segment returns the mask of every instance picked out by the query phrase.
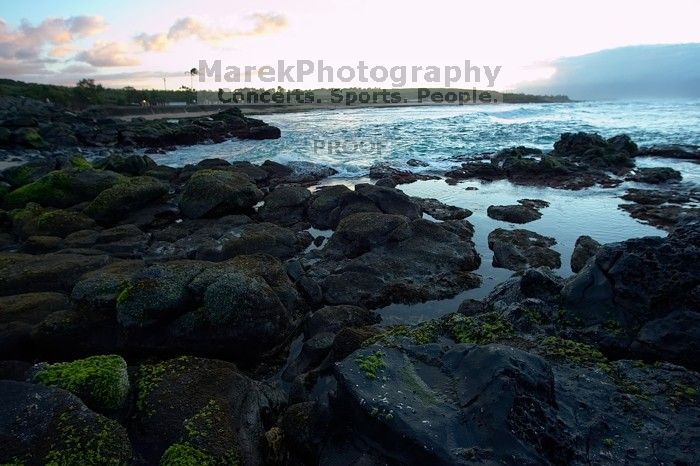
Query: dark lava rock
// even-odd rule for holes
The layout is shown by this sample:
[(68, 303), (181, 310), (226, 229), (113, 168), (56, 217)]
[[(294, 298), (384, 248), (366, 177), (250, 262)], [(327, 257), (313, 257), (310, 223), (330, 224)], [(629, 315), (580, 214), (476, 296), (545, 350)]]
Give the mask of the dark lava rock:
[(478, 268), (480, 260), (471, 241), (472, 229), (465, 221), (450, 221), (439, 223), (380, 213), (359, 213), (343, 218), (336, 231), (322, 250), (315, 251), (303, 260), (306, 276), (319, 283), (324, 301), (329, 304), (359, 304), (370, 307), (397, 302), (413, 302), (454, 295), (458, 291), (474, 287), (479, 279), (469, 272)]
[(92, 412), (75, 396), (61, 389), (13, 381), (0, 380), (0, 394), (3, 400), (3, 409), (0, 415), (0, 461), (5, 464), (77, 464), (88, 465), (111, 464), (128, 464), (133, 456), (126, 430), (115, 421)]
[[(700, 358), (698, 342), (689, 328), (669, 328), (675, 324), (684, 325), (695, 320), (692, 314), (677, 314), (671, 319), (670, 313), (685, 311), (696, 313), (700, 306), (700, 225), (696, 217), (685, 220), (671, 232), (667, 238), (649, 237), (604, 245), (591, 261), (566, 285), (562, 293), (568, 319), (591, 334), (590, 338), (618, 351), (629, 351), (629, 345), (646, 326), (642, 337), (644, 341), (662, 341), (672, 334), (676, 339), (667, 352), (662, 345), (648, 344), (646, 348), (654, 348), (655, 352), (648, 352), (642, 355), (676, 362), (697, 369)], [(645, 348), (643, 343), (637, 348)]]
[(700, 160), (700, 149), (698, 146), (677, 144), (669, 144), (667, 145), (656, 145), (648, 147), (643, 147), (639, 149), (638, 156), (644, 156), (668, 158), (694, 160)]
[(10, 253), (0, 253), (0, 295), (6, 295), (37, 291), (70, 291), (74, 285), (83, 274), (91, 270), (104, 266), (109, 260), (107, 255), (86, 255), (67, 253), (55, 253), (35, 256), (31, 255)]
[(283, 226), (291, 226), (296, 224), (305, 220), (308, 202), (311, 197), (311, 193), (307, 188), (296, 185), (282, 185), (277, 187), (263, 199), (264, 203), (258, 210), (258, 216), (264, 221), (276, 223)]
[(488, 239), (489, 248), (494, 252), (493, 266), (505, 268), (516, 271), (522, 271), (529, 267), (537, 267), (544, 266), (555, 269), (561, 267), (560, 254), (549, 248), (556, 244), (556, 239), (543, 236), (531, 231), (521, 229), (511, 230), (506, 230), (498, 228), (489, 234)]
[(268, 409), (269, 403), (259, 384), (239, 372), (233, 364), (222, 361), (183, 356), (178, 358), (141, 366), (136, 377), (136, 384), (139, 395), (136, 415), (138, 426), (134, 433), (139, 437), (135, 448), (149, 464), (176, 464), (188, 461), (194, 464), (234, 464), (259, 465), (263, 463), (262, 440), (263, 431), (262, 412)]
[(290, 229), (282, 227), (272, 223), (257, 223), (243, 226), (239, 237), (225, 241), (222, 245), (222, 253), (224, 258), (229, 258), (241, 255), (260, 253), (265, 253), (283, 259), (290, 258), (301, 252), (310, 245), (313, 239), (309, 232), (295, 232)]
[(255, 204), (263, 198), (263, 194), (247, 176), (239, 173), (217, 170), (207, 170), (198, 171), (192, 176), (184, 187), (182, 197), (180, 201), (180, 208), (183, 215), (190, 218), (196, 218), (234, 213), (242, 213), (249, 212)]
[(326, 306), (316, 311), (304, 321), (304, 332), (307, 337), (323, 332), (336, 333), (346, 327), (361, 327), (378, 323), (380, 319), (379, 315), (361, 307), (348, 305), (341, 305), (337, 306)]
[(634, 173), (626, 178), (627, 181), (632, 181), (649, 184), (659, 184), (669, 182), (674, 182), (681, 181), (682, 177), (680, 172), (672, 168), (666, 167), (660, 167), (656, 168), (637, 168)]
[(472, 215), (472, 211), (467, 209), (445, 204), (436, 199), (412, 197), (411, 200), (419, 205), (422, 211), (439, 221), (452, 220), (461, 220)]
[(571, 269), (574, 273), (578, 273), (585, 266), (589, 259), (593, 257), (597, 253), (601, 246), (598, 242), (589, 237), (584, 235), (579, 237), (576, 241), (571, 260)]
[(542, 214), (537, 210), (524, 205), (495, 206), (489, 206), (487, 210), (487, 215), (494, 219), (512, 223), (522, 224), (531, 222), (537, 220), (542, 217)]
[(37, 204), (32, 203), (28, 203), (25, 208), (13, 211), (10, 216), (13, 224), (13, 228), (18, 235), (22, 237), (37, 236), (50, 236), (65, 237), (74, 232), (94, 228), (96, 224), (94, 220), (79, 212), (57, 209), (43, 208)]
[(370, 169), (369, 174), (370, 179), (377, 180), (390, 180), (395, 184), (405, 184), (414, 182), (420, 180), (424, 180), (439, 179), (439, 177), (430, 175), (416, 174), (406, 170), (401, 170), (390, 166), (386, 164), (381, 163), (372, 166)]
[(127, 175), (134, 176), (144, 175), (149, 170), (156, 168), (156, 164), (149, 156), (111, 154), (110, 156), (97, 160), (92, 164), (95, 168), (107, 170)]
[(87, 206), (84, 212), (101, 224), (114, 224), (118, 220), (141, 208), (160, 200), (168, 191), (168, 186), (155, 178), (144, 176), (130, 178), (103, 191)]
[(393, 188), (368, 184), (357, 184), (354, 191), (342, 185), (324, 187), (318, 190), (313, 194), (309, 203), (308, 212), (309, 219), (314, 227), (321, 229), (334, 229), (343, 218), (356, 213), (381, 213), (402, 215), (412, 219), (420, 218), (422, 211), (421, 206), (401, 191)]
[(154, 265), (136, 273), (123, 287), (117, 298), (117, 320), (127, 333), (130, 347), (146, 350), (185, 350), (197, 354), (220, 355), (241, 360), (258, 358), (284, 340), (291, 329), (291, 323), (303, 306), (303, 301), (278, 260), (268, 255), (240, 256), (221, 263), (198, 261), (175, 261)]
[(54, 171), (40, 178), (36, 181), (24, 185), (7, 194), (4, 199), (4, 205), (8, 208), (21, 208), (31, 201), (46, 207), (57, 207), (62, 208), (69, 207), (84, 201), (90, 201), (103, 191), (122, 181), (121, 175), (105, 170), (83, 169), (85, 170), (64, 170)]

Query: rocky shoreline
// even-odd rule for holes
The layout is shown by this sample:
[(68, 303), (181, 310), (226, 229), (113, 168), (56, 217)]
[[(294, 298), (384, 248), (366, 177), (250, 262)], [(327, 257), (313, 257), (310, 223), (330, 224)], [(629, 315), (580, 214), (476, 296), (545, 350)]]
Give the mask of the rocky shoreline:
[[(547, 199), (520, 199), (517, 204), (490, 206), (487, 215), (505, 225), (487, 235), (495, 266), (516, 272), (481, 301), (467, 300), (441, 317), (414, 325), (382, 326), (378, 307), (445, 299), (482, 284), (477, 272), (483, 258), (475, 249), (471, 211), (428, 198), (410, 197), (395, 186), (435, 177), (380, 165), (368, 174), (376, 183), (324, 184), (334, 169), (310, 163), (248, 163), (209, 159), (177, 169), (135, 150), (237, 138), (280, 137), (277, 129), (229, 109), (208, 119), (176, 122), (90, 122), (58, 112), (24, 127), (4, 119), (0, 124), (10, 132), (2, 144), (10, 155), (38, 148), (29, 162), (2, 170), (0, 189), (0, 397), (6, 408), (0, 416), (0, 464), (159, 464), (163, 465), (304, 464), (693, 464), (698, 437), (700, 371), (700, 224), (697, 187), (680, 181), (680, 173), (670, 168), (635, 168), (635, 157), (660, 154), (642, 151), (624, 134), (607, 140), (589, 133), (563, 134), (550, 154), (519, 146), (479, 160), (467, 160), (444, 175), (448, 181), (479, 179), (570, 189), (618, 185), (627, 179), (653, 188), (630, 188), (624, 197), (629, 215), (669, 230), (666, 238), (648, 237), (601, 245), (588, 236), (579, 237), (571, 259), (552, 249), (557, 240), (520, 227), (546, 215)], [(568, 262), (576, 275), (564, 280), (551, 271)], [(74, 152), (68, 134), (97, 151)], [(76, 130), (86, 123), (93, 132)]]

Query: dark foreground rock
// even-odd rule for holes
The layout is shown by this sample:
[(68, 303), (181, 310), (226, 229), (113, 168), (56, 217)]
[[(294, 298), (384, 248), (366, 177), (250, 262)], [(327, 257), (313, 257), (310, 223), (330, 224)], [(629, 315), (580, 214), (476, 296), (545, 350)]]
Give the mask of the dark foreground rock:
[(598, 251), (602, 245), (590, 237), (585, 235), (579, 237), (576, 241), (570, 263), (571, 269), (574, 273), (578, 273), (586, 264)]
[(583, 333), (591, 333), (591, 338), (614, 350), (630, 352), (639, 357), (652, 356), (672, 361), (697, 369), (700, 352), (697, 337), (697, 312), (700, 307), (700, 224), (696, 217), (683, 221), (667, 238), (649, 237), (605, 245), (574, 279), (562, 291), (563, 303), (572, 321), (579, 322)]
[[(552, 340), (544, 340), (528, 352), (499, 344), (484, 345), (414, 344), (407, 340), (371, 346), (357, 352), (336, 367), (338, 386), (337, 408), (353, 428), (352, 438), (345, 432), (356, 459), (371, 451), (377, 458), (402, 464), (590, 464), (615, 464), (625, 460), (640, 464), (648, 461), (683, 462), (687, 460), (699, 430), (692, 420), (698, 413), (698, 403), (690, 397), (678, 401), (672, 391), (656, 388), (676, 384), (698, 384), (698, 375), (676, 367), (635, 369), (629, 362), (612, 362), (602, 371), (594, 361), (574, 361), (553, 350)], [(638, 384), (646, 399), (632, 394), (614, 378), (618, 371), (625, 373), (629, 384)], [(321, 462), (328, 461), (341, 452), (339, 444), (322, 449)], [(648, 448), (649, 441), (664, 448), (656, 453)], [(648, 412), (646, 398), (653, 402), (654, 415)]]
[(520, 229), (512, 230), (507, 230), (499, 228), (490, 233), (488, 239), (489, 248), (494, 252), (493, 263), (494, 267), (501, 267), (516, 271), (522, 271), (530, 267), (536, 267), (545, 266), (558, 269), (561, 265), (560, 254), (550, 248), (557, 243), (554, 238), (546, 237), (532, 231)]
[(75, 396), (64, 390), (14, 381), (0, 380), (0, 392), (3, 402), (3, 409), (0, 415), (0, 460), (5, 464), (65, 464), (102, 465), (121, 465), (129, 463), (132, 457), (132, 450), (126, 430), (115, 421), (92, 412)]
[(495, 206), (489, 206), (487, 210), (487, 215), (494, 219), (512, 223), (521, 224), (528, 223), (539, 219), (543, 216), (539, 210), (550, 205), (545, 201), (524, 199), (519, 201), (519, 205)]

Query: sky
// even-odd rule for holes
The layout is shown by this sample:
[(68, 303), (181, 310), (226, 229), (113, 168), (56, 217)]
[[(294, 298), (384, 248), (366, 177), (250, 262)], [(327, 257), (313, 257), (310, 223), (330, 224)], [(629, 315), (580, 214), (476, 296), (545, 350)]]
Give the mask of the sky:
[[(188, 71), (204, 60), (209, 64), (221, 59), (222, 67), (277, 66), (282, 59), (288, 65), (307, 59), (318, 65), (318, 59), (337, 70), (341, 66), (357, 67), (360, 60), (373, 67), (453, 66), (463, 69), (466, 59), (474, 66), (500, 68), (493, 86), (499, 90), (518, 89), (555, 78), (566, 58), (630, 45), (699, 43), (700, 0), (632, 1), (501, 1), (434, 0), (429, 2), (342, 0), (225, 0), (111, 1), (101, 0), (31, 1), (0, 0), (0, 77), (27, 81), (70, 85), (87, 76), (109, 87), (172, 88), (191, 85)], [(329, 82), (320, 83), (315, 74), (304, 78), (303, 82), (261, 82), (253, 72), (254, 87), (282, 86), (288, 88), (336, 87)], [(225, 87), (203, 76), (204, 82), (195, 82), (198, 89)], [(418, 72), (416, 84), (425, 85), (424, 75)], [(356, 79), (339, 87), (361, 84)]]

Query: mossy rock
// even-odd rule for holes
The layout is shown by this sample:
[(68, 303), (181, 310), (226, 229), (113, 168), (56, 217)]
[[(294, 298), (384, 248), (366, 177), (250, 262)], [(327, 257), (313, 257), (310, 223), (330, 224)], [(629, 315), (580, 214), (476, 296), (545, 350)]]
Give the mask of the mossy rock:
[(235, 445), (235, 435), (228, 423), (229, 417), (228, 408), (225, 403), (212, 399), (198, 413), (183, 422), (185, 432), (180, 441), (170, 446), (165, 452), (160, 461), (160, 465), (174, 466), (194, 464), (199, 464), (222, 466), (239, 466), (239, 461)]
[(54, 171), (33, 182), (20, 187), (6, 195), (4, 201), (6, 208), (11, 209), (24, 207), (27, 203), (34, 202), (46, 207), (58, 207), (62, 208), (69, 207), (78, 203), (94, 199), (99, 193), (121, 181), (123, 177), (115, 173), (108, 171), (85, 169), (80, 168)]
[(43, 208), (39, 205), (34, 203), (28, 203), (25, 208), (12, 211), (10, 215), (15, 231), (22, 237), (37, 236), (53, 236), (64, 237), (74, 232), (93, 228), (97, 225), (93, 220), (80, 212), (58, 209)]
[(168, 186), (152, 177), (143, 176), (127, 179), (101, 192), (85, 209), (85, 213), (100, 223), (110, 224), (134, 211), (146, 206), (162, 198), (168, 191)]
[(460, 314), (454, 314), (449, 317), (446, 324), (448, 332), (453, 339), (460, 343), (474, 343), (482, 345), (493, 343), (499, 341), (506, 340), (514, 336), (514, 332), (512, 326), (503, 316), (495, 312), (491, 312), (475, 316), (466, 317)]
[(35, 128), (20, 128), (15, 131), (12, 136), (16, 144), (25, 146), (26, 147), (34, 149), (39, 149), (46, 148), (48, 145), (37, 131)]
[(3, 440), (0, 444), (0, 463), (55, 466), (125, 466), (132, 461), (132, 450), (126, 430), (115, 421), (102, 416), (90, 410), (75, 396), (67, 391), (47, 386), (4, 380), (0, 382), (0, 392), (3, 396), (3, 408), (0, 412), (0, 429)]
[(160, 466), (217, 466), (219, 464), (214, 457), (198, 449), (182, 443), (175, 443), (166, 450), (159, 463)]
[(264, 432), (260, 415), (262, 395), (256, 383), (238, 371), (233, 364), (222, 361), (184, 356), (174, 359), (141, 366), (136, 379), (137, 403), (136, 419), (140, 426), (140, 439), (153, 445), (144, 459), (149, 465), (158, 463), (171, 465), (186, 464), (193, 458), (204, 462), (199, 464), (231, 465), (238, 464), (260, 464), (262, 460), (261, 446)]
[(56, 386), (69, 391), (79, 397), (89, 406), (98, 411), (113, 411), (122, 407), (130, 389), (126, 363), (122, 357), (115, 355), (99, 355), (76, 361), (44, 365), (39, 367), (33, 378), (33, 382), (51, 386)]
[(149, 156), (111, 154), (113, 155), (97, 160), (94, 165), (97, 168), (110, 170), (115, 172), (133, 176), (143, 175), (148, 170), (156, 167), (155, 163)]
[(263, 198), (263, 194), (250, 179), (244, 174), (226, 171), (205, 169), (195, 172), (185, 185), (180, 203), (180, 208), (183, 215), (190, 218), (249, 212), (257, 202)]

